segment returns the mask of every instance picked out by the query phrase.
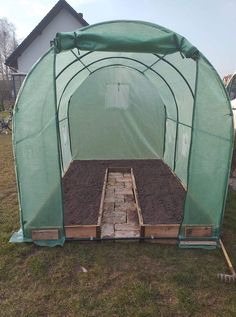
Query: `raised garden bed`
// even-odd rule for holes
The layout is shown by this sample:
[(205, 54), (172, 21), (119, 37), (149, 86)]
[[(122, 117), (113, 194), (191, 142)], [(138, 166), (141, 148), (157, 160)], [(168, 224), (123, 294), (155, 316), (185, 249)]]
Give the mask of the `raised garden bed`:
[(107, 168), (132, 168), (132, 176), (133, 190), (138, 211), (141, 236), (168, 237), (177, 238), (182, 215), (185, 195), (185, 190), (179, 181), (170, 170), (167, 165), (160, 160), (116, 160), (112, 161), (73, 161), (69, 169), (63, 179), (65, 220), (65, 229), (67, 238), (101, 237), (101, 206), (102, 196), (106, 186), (103, 182), (107, 180)]

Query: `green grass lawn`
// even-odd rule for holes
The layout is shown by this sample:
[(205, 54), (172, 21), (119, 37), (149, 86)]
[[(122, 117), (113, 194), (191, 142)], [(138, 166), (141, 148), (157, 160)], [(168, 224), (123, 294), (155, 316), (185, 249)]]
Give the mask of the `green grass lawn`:
[[(220, 272), (226, 272), (227, 268), (221, 250), (210, 251), (202, 250), (184, 250), (177, 247), (145, 243), (123, 242), (88, 243), (68, 242), (62, 247), (48, 248), (38, 247), (32, 244), (10, 244), (8, 241), (12, 233), (19, 228), (18, 206), (10, 135), (0, 135), (0, 316), (6, 317), (11, 316), (71, 316), (88, 317), (97, 316), (101, 317), (130, 316), (135, 317), (164, 316), (168, 317), (201, 316), (236, 316), (236, 284), (225, 284), (217, 279), (216, 274)], [(232, 260), (236, 266), (236, 192), (230, 192), (228, 196), (223, 236), (223, 240)], [(80, 272), (80, 264), (88, 270), (87, 274)]]

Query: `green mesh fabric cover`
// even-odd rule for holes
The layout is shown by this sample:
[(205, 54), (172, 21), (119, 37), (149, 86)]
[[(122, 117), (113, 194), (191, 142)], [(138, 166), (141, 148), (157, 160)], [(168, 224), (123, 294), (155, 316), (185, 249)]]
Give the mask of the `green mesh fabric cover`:
[(106, 51), (137, 52), (155, 52), (165, 54), (170, 54), (179, 51), (183, 53), (187, 57), (198, 56), (198, 50), (188, 42), (185, 38), (174, 32), (162, 27), (157, 28), (155, 24), (130, 21), (113, 21), (99, 24), (94, 28), (90, 26), (74, 32), (57, 33), (55, 40), (55, 44), (57, 52), (72, 49), (76, 47), (82, 50), (93, 51)]
[[(121, 67), (110, 68), (105, 68), (95, 73), (86, 80), (76, 91), (73, 95), (70, 101), (69, 112), (72, 158), (75, 159), (131, 159), (152, 159), (163, 157), (164, 131), (165, 119), (164, 106), (156, 90), (144, 76), (136, 71)], [(93, 94), (87, 93), (93, 90)]]
[[(47, 241), (45, 245), (50, 245), (63, 244), (64, 240), (63, 227), (63, 217), (61, 191), (60, 166), (59, 165), (56, 121), (55, 102), (53, 78), (54, 53), (51, 49), (42, 59), (39, 67), (36, 65), (27, 78), (22, 92), (19, 97), (15, 107), (14, 118), (14, 136), (13, 140), (15, 153), (18, 184), (18, 188), (20, 196), (21, 218), (21, 225), (23, 230), (24, 238), (31, 239), (31, 230), (40, 228), (43, 229), (55, 228), (59, 229), (60, 235), (60, 239), (55, 241)], [(46, 72), (48, 80), (42, 80), (45, 76)], [(44, 244), (41, 240), (38, 244)]]
[(162, 158), (187, 188), (183, 219), (180, 232), (180, 240), (188, 240), (185, 235), (185, 226), (211, 226), (214, 234), (206, 240), (215, 240), (219, 238), (224, 209), (233, 140), (233, 130), (232, 111), (222, 83), (214, 69), (201, 53), (183, 37), (167, 29), (153, 24), (136, 21), (113, 21), (90, 26), (73, 32), (56, 34), (55, 43), (55, 50), (51, 49), (34, 67), (26, 79), (16, 104), (14, 119), (14, 145), (21, 212), (21, 223), (22, 231), (14, 239), (31, 240), (31, 229), (59, 228), (60, 239), (56, 241), (43, 241), (47, 245), (62, 244), (64, 239), (63, 208), (63, 201), (61, 193), (61, 179), (73, 159), (123, 159)]
[[(225, 198), (227, 189), (229, 168), (231, 160), (232, 136), (232, 115), (231, 110), (228, 106), (229, 102), (221, 81), (215, 73), (210, 64), (202, 57), (198, 63), (198, 72), (196, 90), (196, 95), (193, 120), (193, 131), (188, 173), (188, 188), (184, 213), (183, 225), (191, 224), (195, 225), (204, 224), (213, 228), (213, 233), (215, 237), (219, 237), (222, 216), (224, 211)], [(184, 240), (184, 233), (182, 229), (181, 236)]]

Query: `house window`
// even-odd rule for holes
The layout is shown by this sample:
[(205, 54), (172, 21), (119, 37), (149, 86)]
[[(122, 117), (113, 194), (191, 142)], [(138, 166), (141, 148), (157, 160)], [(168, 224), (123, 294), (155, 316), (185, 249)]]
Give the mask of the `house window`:
[(16, 99), (17, 95), (24, 80), (26, 76), (26, 74), (20, 73), (12, 73), (12, 77), (13, 89), (14, 99)]
[(129, 85), (127, 84), (122, 84), (118, 82), (118, 83), (109, 84), (106, 86), (105, 103), (106, 108), (112, 108), (127, 109), (129, 106)]

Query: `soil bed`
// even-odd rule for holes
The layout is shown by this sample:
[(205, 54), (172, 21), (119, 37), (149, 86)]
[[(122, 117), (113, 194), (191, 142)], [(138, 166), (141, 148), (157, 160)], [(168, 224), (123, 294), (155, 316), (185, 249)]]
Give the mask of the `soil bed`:
[(134, 172), (144, 224), (163, 224), (180, 223), (182, 218), (185, 194), (186, 193), (180, 182), (172, 173), (166, 164), (159, 160), (124, 160), (98, 161), (73, 161), (63, 179), (64, 205), (64, 213), (65, 225), (73, 225), (71, 224), (85, 225), (96, 224), (97, 220), (105, 172), (107, 167), (132, 167)]

